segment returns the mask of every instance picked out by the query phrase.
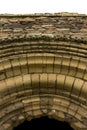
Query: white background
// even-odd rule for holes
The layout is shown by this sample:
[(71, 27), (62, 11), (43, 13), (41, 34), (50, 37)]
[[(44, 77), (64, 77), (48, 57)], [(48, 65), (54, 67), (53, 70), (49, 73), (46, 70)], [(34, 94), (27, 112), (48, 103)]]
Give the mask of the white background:
[(82, 14), (87, 14), (87, 0), (0, 0), (0, 14), (8, 13), (11, 14), (26, 14), (41, 13), (51, 13), (66, 12), (74, 12)]

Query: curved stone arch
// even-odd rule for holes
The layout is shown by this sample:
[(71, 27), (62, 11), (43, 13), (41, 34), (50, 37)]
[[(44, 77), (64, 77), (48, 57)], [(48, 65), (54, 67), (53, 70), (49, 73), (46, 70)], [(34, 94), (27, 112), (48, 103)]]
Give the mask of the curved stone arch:
[[(80, 34), (77, 35), (77, 33), (70, 35), (66, 33), (66, 34), (43, 34), (41, 29), (41, 34), (29, 34), (26, 28), (27, 33), (21, 35), (21, 31), (19, 34), (13, 32), (13, 38), (8, 30), (10, 36), (4, 33), (4, 27), (3, 29), (2, 36), (0, 40), (0, 126), (1, 130), (11, 130), (25, 120), (30, 120), (37, 117), (46, 115), (49, 117), (57, 119), (57, 120), (66, 121), (76, 130), (87, 130), (87, 121), (86, 123), (87, 115), (86, 117), (87, 109), (86, 101), (87, 87), (87, 60), (86, 62), (87, 56), (86, 52), (87, 48), (85, 37), (85, 33), (82, 32), (83, 36)], [(18, 26), (19, 22), (14, 25), (15, 18), (18, 21), (25, 21), (25, 17), (29, 17), (25, 15), (23, 19), (22, 16), (16, 18), (12, 16), (10, 19), (7, 15), (7, 21), (8, 26), (6, 25), (9, 30), (11, 26)], [(12, 25), (8, 24), (8, 19), (11, 23), (11, 19), (13, 21)], [(50, 16), (43, 16), (49, 21)], [(35, 18), (39, 18), (43, 20), (41, 16), (35, 16)], [(50, 25), (48, 31), (52, 29)], [(75, 37), (71, 35), (76, 35)], [(23, 27), (19, 27), (20, 29)], [(48, 21), (47, 25), (48, 27)], [(58, 17), (60, 16), (55, 16)], [(73, 17), (68, 17), (71, 18)]]

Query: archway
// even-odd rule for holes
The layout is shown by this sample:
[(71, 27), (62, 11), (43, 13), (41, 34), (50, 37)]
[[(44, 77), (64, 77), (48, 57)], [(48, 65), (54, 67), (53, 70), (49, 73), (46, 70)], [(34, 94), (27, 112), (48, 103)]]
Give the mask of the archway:
[[(11, 130), (26, 120), (30, 120), (36, 118), (46, 116), (62, 121), (65, 121), (69, 123), (73, 129), (78, 130), (86, 130), (87, 128), (86, 118), (87, 110), (86, 100), (87, 90), (87, 63), (86, 58), (87, 60), (87, 54), (86, 49), (87, 51), (86, 38), (86, 29), (84, 32), (86, 20), (86, 16), (74, 15), (68, 15), (64, 16), (59, 14), (55, 15), (37, 15), (33, 15), (29, 16), (25, 15), (23, 16), (1, 16), (2, 31), (0, 41), (0, 101), (0, 126), (1, 130)], [(73, 22), (73, 25), (70, 24)], [(79, 31), (76, 30), (79, 29)]]

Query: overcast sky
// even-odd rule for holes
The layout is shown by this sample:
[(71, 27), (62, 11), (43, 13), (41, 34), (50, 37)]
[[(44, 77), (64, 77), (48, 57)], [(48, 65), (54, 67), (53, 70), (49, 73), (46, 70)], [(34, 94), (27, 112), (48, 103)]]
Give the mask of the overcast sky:
[(0, 14), (8, 13), (13, 14), (24, 14), (39, 13), (51, 13), (66, 12), (74, 12), (82, 14), (87, 14), (87, 0), (0, 0)]

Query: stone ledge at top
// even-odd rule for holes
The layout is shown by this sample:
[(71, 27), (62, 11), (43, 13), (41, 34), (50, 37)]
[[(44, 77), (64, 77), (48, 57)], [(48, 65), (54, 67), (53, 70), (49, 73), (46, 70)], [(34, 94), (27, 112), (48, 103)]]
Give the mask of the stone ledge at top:
[(64, 13), (56, 13), (52, 14), (48, 13), (43, 14), (39, 13), (35, 14), (14, 15), (12, 14), (1, 14), (0, 17), (0, 43), (8, 41), (11, 41), (16, 40), (16, 41), (20, 39), (21, 40), (68, 40), (82, 42), (86, 43), (87, 41), (87, 15), (83, 14), (73, 13), (62, 12)]

